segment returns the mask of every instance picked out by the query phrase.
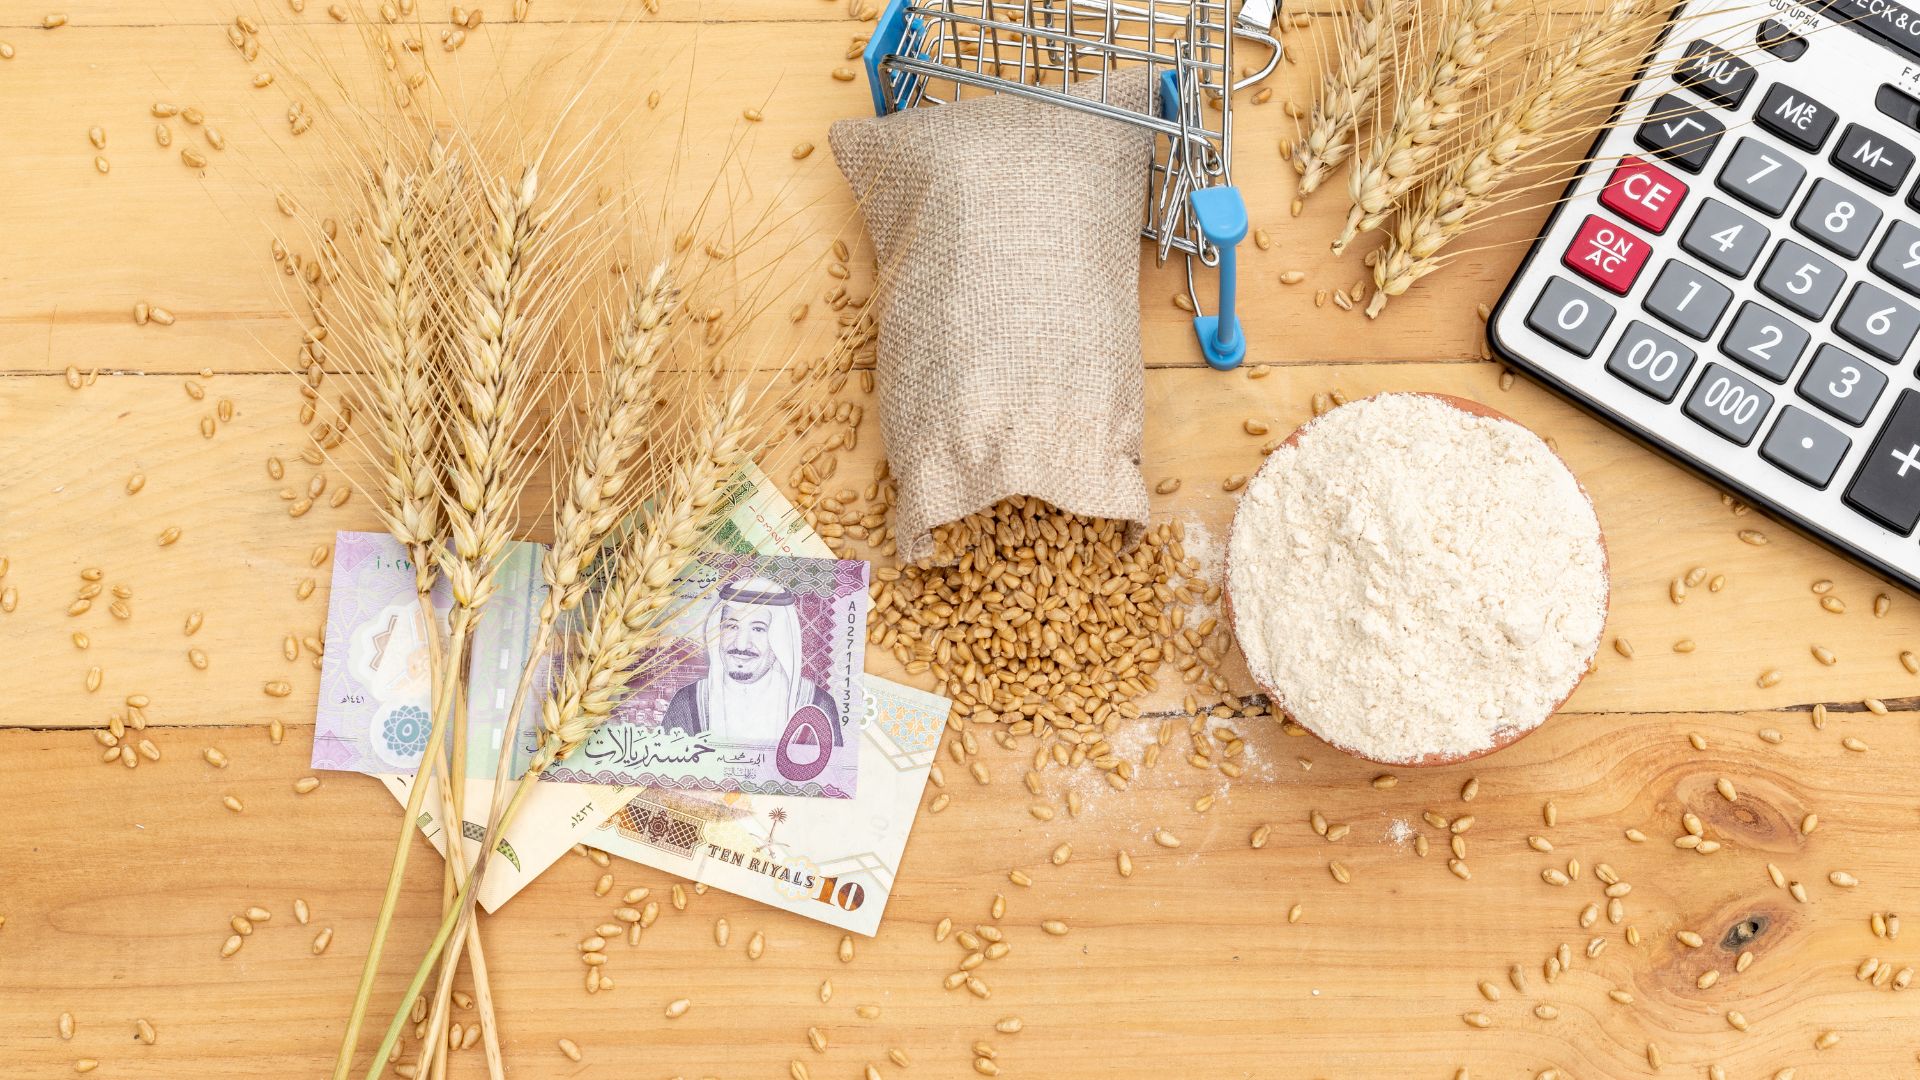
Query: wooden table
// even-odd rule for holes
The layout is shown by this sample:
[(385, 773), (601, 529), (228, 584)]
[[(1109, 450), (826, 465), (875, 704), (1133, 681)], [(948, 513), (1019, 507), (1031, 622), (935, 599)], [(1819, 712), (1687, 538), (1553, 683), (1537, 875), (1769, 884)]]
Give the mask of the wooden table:
[[(1920, 933), (1876, 939), (1869, 915), (1920, 908), (1915, 680), (1897, 658), (1920, 639), (1920, 605), (1849, 565), (1765, 521), (1485, 360), (1476, 305), (1494, 300), (1539, 214), (1511, 218), (1374, 322), (1311, 297), (1363, 277), (1358, 260), (1325, 251), (1343, 197), (1329, 189), (1291, 219), (1292, 176), (1274, 150), (1313, 79), (1311, 33), (1296, 31), (1271, 104), (1241, 103), (1236, 174), (1273, 248), (1248, 251), (1242, 298), (1260, 380), (1199, 367), (1171, 265), (1145, 274), (1149, 480), (1184, 479), (1154, 510), (1221, 536), (1233, 505), (1220, 480), (1261, 460), (1243, 419), (1295, 425), (1322, 391), (1440, 390), (1484, 400), (1552, 438), (1598, 504), (1615, 575), (1609, 646), (1565, 712), (1519, 746), (1479, 763), (1369, 782), (1380, 771), (1260, 721), (1247, 726), (1251, 769), (1230, 787), (1173, 759), (1121, 794), (1091, 784), (1083, 816), (1035, 822), (1009, 754), (986, 786), (948, 779), (952, 808), (920, 817), (882, 933), (840, 963), (836, 931), (712, 891), (669, 913), (638, 952), (615, 951), (616, 991), (585, 996), (572, 944), (604, 915), (589, 862), (566, 858), (486, 926), (509, 1061), (517, 1076), (776, 1077), (799, 1059), (816, 1078), (971, 1076), (971, 1043), (990, 1042), (1003, 1075), (1030, 1077), (1480, 1077), (1702, 1076), (1717, 1061), (1731, 1078), (1913, 1076), (1919, 997), (1856, 980), (1861, 962), (1920, 964)], [(306, 769), (316, 675), (280, 645), (323, 624), (327, 590), (307, 555), (336, 529), (377, 527), (363, 497), (290, 520), (262, 461), (301, 446), (287, 289), (268, 254), (276, 191), (323, 192), (324, 128), (293, 139), (283, 113), (313, 50), (351, 51), (354, 29), (271, 2), (254, 12), (289, 72), (265, 91), (223, 36), (231, 5), (65, 0), (68, 25), (45, 31), (39, 5), (0, 4), (0, 99), (0, 238), (0, 547), (18, 608), (0, 616), (8, 679), (0, 698), (0, 1056), (10, 1077), (57, 1077), (96, 1057), (102, 1077), (315, 1076), (332, 1057), (377, 903), (396, 810), (372, 781), (334, 773), (308, 797), (291, 790)], [(619, 145), (635, 177), (675, 160), (688, 191), (728, 175), (739, 215), (797, 206), (789, 232), (821, 250), (852, 212), (823, 138), (829, 120), (867, 110), (864, 82), (830, 78), (863, 24), (819, 0), (663, 0), (657, 15), (608, 1), (535, 0), (527, 25), (507, 25), (504, 1), (458, 55), (443, 54), (430, 24), (427, 54), (475, 97), (567, 49), (601, 63), (596, 90), (633, 114)], [(994, 893), (1006, 894), (1009, 956), (990, 965), (990, 1001), (940, 988), (959, 956), (933, 924), (986, 922)], [(93, 733), (127, 694), (146, 694), (160, 763), (103, 766)], [(177, 156), (198, 138), (175, 117), (173, 149), (155, 147), (152, 101), (199, 106), (231, 144), (196, 171)], [(390, 955), (415, 954), (438, 911), (438, 864), (417, 856)], [(132, 618), (65, 614), (87, 566), (132, 589)], [(1472, 881), (1452, 877), (1427, 812), (1472, 815)], [(1603, 862), (1633, 885), (1622, 924), (1579, 925)], [(232, 960), (217, 955), (231, 915), (257, 903), (274, 913)], [(1725, 849), (1705, 858), (1671, 845), (1690, 810)], [(1697, 565), (1728, 580), (1674, 605), (1667, 583)], [(176, 325), (134, 325), (138, 300), (172, 309)], [(616, 863), (619, 885), (667, 886), (664, 875)], [(1313, 809), (1352, 831), (1330, 844), (1307, 827)], [(224, 397), (236, 414), (203, 439), (198, 424)], [(1565, 943), (1572, 968), (1549, 985), (1542, 963)], [(1540, 875), (1575, 858), (1585, 870), (1566, 888)], [(1805, 903), (1769, 882), (1768, 863), (1805, 886)], [(548, 75), (525, 107), (533, 114), (568, 78)], [(880, 453), (870, 409), (855, 467)], [(1845, 613), (1823, 610), (1815, 582), (1828, 580)], [(717, 950), (710, 924), (730, 919), (734, 945)], [(563, 1035), (586, 1049), (577, 1066), (554, 1050)], [(312, 905), (314, 926), (291, 925), (295, 897)], [(768, 952), (749, 962), (740, 945), (757, 929)], [(324, 957), (308, 949), (318, 926), (336, 935)], [(396, 1003), (396, 961), (374, 1011)], [(136, 1018), (156, 1026), (157, 1045), (135, 1041)], [(78, 1019), (72, 1042), (55, 1033), (62, 1010)], [(1177, 851), (1151, 843), (1156, 827), (1183, 838)], [(826, 1054), (806, 1046), (809, 1025), (829, 1034)], [(456, 1055), (460, 1076), (482, 1075), (472, 1052)], [(1138, 867), (1129, 881), (1113, 870), (1120, 848)], [(296, 687), (285, 700), (261, 693), (276, 678)]]

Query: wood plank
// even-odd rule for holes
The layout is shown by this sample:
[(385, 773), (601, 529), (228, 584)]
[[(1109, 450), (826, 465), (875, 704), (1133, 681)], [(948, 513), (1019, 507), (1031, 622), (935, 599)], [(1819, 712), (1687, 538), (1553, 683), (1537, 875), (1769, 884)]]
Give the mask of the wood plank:
[[(365, 92), (352, 28), (315, 20), (313, 11), (283, 48), (292, 70), (267, 91), (250, 87), (250, 69), (210, 25), (89, 25), (78, 15), (61, 31), (35, 33), (0, 73), (9, 92), (38, 106), (0, 116), (0, 138), (9, 147), (0, 180), (14, 196), (0, 206), (0, 226), (17, 249), (37, 252), (34, 274), (0, 277), (0, 372), (102, 368), (143, 371), (273, 372), (293, 358), (295, 309), (266, 251), (274, 234), (305, 248), (272, 204), (275, 191), (289, 189), (318, 214), (339, 203), (318, 180), (328, 156), (323, 131), (291, 139), (283, 114), (298, 77), (317, 78), (310, 55), (331, 56)], [(646, 190), (664, 160), (680, 164), (666, 220), (674, 221), (725, 176), (742, 223), (768, 211), (794, 216), (779, 238), (811, 241), (810, 254), (842, 232), (859, 239), (852, 201), (825, 145), (830, 120), (869, 112), (865, 81), (834, 82), (828, 70), (846, 65), (846, 26), (806, 20), (779, 25), (688, 22), (645, 23), (616, 33), (593, 106), (629, 111), (636, 83), (663, 90), (662, 108), (629, 123), (614, 150), (649, 209), (663, 203)], [(1366, 279), (1359, 244), (1343, 258), (1325, 250), (1346, 209), (1342, 183), (1314, 195), (1301, 218), (1288, 218), (1295, 177), (1274, 148), (1295, 129), (1280, 103), (1310, 98), (1313, 76), (1311, 54), (1275, 74), (1273, 101), (1236, 110), (1236, 175), (1256, 222), (1273, 238), (1269, 251), (1247, 246), (1240, 304), (1257, 362), (1469, 358), (1484, 348), (1474, 305), (1494, 300), (1541, 217), (1531, 211), (1503, 218), (1475, 238), (1453, 267), (1398, 301), (1377, 322), (1307, 298)], [(453, 56), (427, 51), (446, 83), (476, 101), (521, 81), (544, 60), (604, 39), (604, 27), (549, 23), (495, 28)], [(1143, 250), (1142, 303), (1146, 357), (1152, 366), (1200, 365), (1188, 314), (1171, 304), (1186, 282), (1181, 260), (1157, 267)], [(177, 152), (198, 139), (176, 120), (172, 148), (153, 145), (153, 101), (198, 105), (226, 133), (230, 147), (200, 173), (182, 166)], [(115, 54), (166, 59), (127, 66), (111, 79), (74, 79), (71, 72)], [(167, 306), (179, 317), (172, 327), (134, 326), (130, 309), (140, 300)], [(111, 175), (97, 175), (85, 132), (96, 123), (107, 130)], [(533, 84), (535, 101), (552, 103), (570, 86), (551, 78)], [(803, 162), (792, 161), (790, 149), (804, 139), (822, 148)], [(1281, 286), (1277, 275), (1295, 268), (1308, 274), (1302, 285)], [(739, 119), (748, 105), (765, 106), (762, 124)], [(722, 160), (731, 138), (745, 138), (732, 166)], [(180, 272), (182, 252), (193, 252), (193, 274)], [(1203, 303), (1214, 285), (1204, 270), (1199, 279)], [(498, 80), (480, 77), (497, 64)]]
[[(288, 375), (216, 375), (196, 402), (179, 376), (107, 376), (77, 393), (53, 376), (0, 379), (0, 475), (23, 478), (0, 533), (20, 607), (4, 619), (22, 666), (43, 676), (34, 696), (0, 695), (0, 725), (99, 726), (128, 693), (149, 694), (156, 723), (222, 723), (308, 720), (318, 677), (306, 656), (289, 665), (280, 654), (283, 635), (316, 636), (324, 624), (329, 567), (312, 568), (308, 556), (338, 529), (378, 529), (370, 504), (357, 493), (339, 510), (323, 504), (295, 520), (278, 492), (323, 474), (331, 491), (360, 473), (348, 446), (336, 467), (301, 463), (297, 381)], [(1148, 482), (1180, 478), (1180, 490), (1154, 499), (1155, 512), (1222, 543), (1235, 501), (1219, 487), (1225, 477), (1258, 469), (1261, 445), (1309, 417), (1313, 394), (1338, 388), (1351, 397), (1392, 390), (1433, 390), (1485, 401), (1554, 440), (1596, 502), (1609, 544), (1614, 589), (1607, 635), (1634, 643), (1633, 661), (1606, 648), (1569, 707), (1586, 711), (1789, 709), (1874, 696), (1899, 702), (1920, 693), (1920, 683), (1899, 664), (1899, 651), (1920, 646), (1920, 603), (1900, 593), (1883, 619), (1870, 613), (1884, 583), (1755, 515), (1734, 516), (1706, 486), (1523, 381), (1503, 393), (1489, 364), (1384, 364), (1283, 366), (1262, 380), (1187, 368), (1149, 371), (1145, 462)], [(79, 618), (65, 615), (88, 566), (133, 589), (131, 621), (115, 620), (100, 603)], [(1724, 593), (1695, 589), (1681, 607), (1670, 603), (1668, 584), (1696, 564), (1728, 577)], [(841, 467), (863, 484), (884, 449), (870, 406), (859, 447)], [(235, 402), (235, 420), (204, 440), (197, 426), (222, 396)], [(1823, 611), (1809, 585), (1828, 579), (1849, 609), (1842, 616)], [(290, 680), (297, 692), (285, 701), (267, 698), (261, 686), (274, 679)], [(205, 626), (190, 640), (180, 633), (188, 611), (205, 612)], [(1274, 434), (1249, 437), (1238, 426), (1247, 417), (1266, 421)], [(288, 463), (287, 479), (275, 483), (264, 470), (270, 454)], [(1737, 538), (1744, 529), (1762, 529), (1772, 542), (1755, 548)], [(211, 666), (197, 671), (186, 660), (189, 646), (206, 650)], [(1754, 680), (1769, 667), (1785, 673), (1778, 685), (1762, 690)], [(100, 692), (85, 692), (87, 671), (97, 664), (105, 675)], [(1813, 659), (1813, 644), (1832, 650), (1841, 661), (1829, 668)], [(135, 470), (146, 475), (146, 488), (129, 497), (123, 487)], [(1180, 698), (1177, 679), (1153, 700), (1169, 708)], [(1251, 691), (1237, 656), (1228, 670), (1238, 690)], [(91, 635), (92, 648), (78, 652), (68, 637), (76, 629)], [(162, 549), (157, 536), (177, 524), (183, 537)], [(1692, 655), (1670, 651), (1682, 637), (1698, 643)], [(318, 589), (303, 602), (295, 591), (309, 577)]]
[[(1920, 907), (1909, 842), (1920, 799), (1885, 782), (1920, 765), (1913, 716), (1836, 715), (1826, 732), (1775, 714), (1575, 716), (1480, 764), (1410, 774), (1387, 792), (1367, 783), (1377, 770), (1259, 721), (1245, 723), (1249, 774), (1227, 787), (1169, 754), (1124, 795), (1082, 777), (1084, 815), (1036, 823), (1011, 789), (1019, 758), (988, 747), (995, 782), (984, 788), (954, 774), (948, 811), (922, 815), (905, 857), (905, 875), (877, 940), (860, 939), (852, 964), (834, 960), (838, 932), (712, 891), (665, 915), (637, 952), (612, 948), (613, 992), (585, 997), (573, 946), (610, 908), (590, 892), (599, 868), (569, 857), (489, 922), (488, 946), (514, 1071), (572, 1076), (774, 1076), (798, 1058), (817, 1076), (849, 1077), (897, 1046), (927, 1075), (964, 1076), (971, 1042), (990, 1042), (1007, 1076), (1436, 1076), (1468, 1064), (1475, 1076), (1642, 1075), (1648, 1041), (1687, 1076), (1718, 1060), (1731, 1075), (1904, 1076), (1914, 1052), (1907, 996), (1855, 982), (1853, 969), (1870, 954), (1907, 966), (1920, 961), (1910, 934), (1892, 943), (1870, 936), (1867, 913)], [(276, 749), (256, 730), (157, 729), (165, 759), (132, 771), (96, 763), (94, 742), (77, 732), (0, 733), (0, 817), (21, 840), (0, 897), (1, 1032), (21, 1075), (58, 1075), (80, 1055), (104, 1060), (102, 1075), (259, 1077), (318, 1074), (333, 1050), (376, 903), (396, 808), (369, 780), (333, 775), (311, 796), (294, 796), (311, 730), (300, 726)], [(933, 941), (934, 922), (985, 923), (994, 892), (1006, 894), (1009, 956), (984, 966), (990, 1001), (939, 988), (965, 950)], [(431, 853), (421, 849), (406, 896), (379, 1004), (392, 1006), (400, 966), (422, 944), (438, 891)], [(1605, 861), (1632, 885), (1622, 924), (1576, 925), (1582, 905), (1606, 902), (1592, 868)], [(1470, 811), (1470, 883), (1446, 872), (1445, 836), (1419, 819), (1428, 808), (1451, 818)], [(274, 912), (232, 960), (218, 958), (228, 916), (256, 903)], [(1728, 846), (1706, 858), (1671, 847), (1685, 809)], [(618, 889), (647, 884), (661, 897), (672, 879), (616, 861)], [(1575, 951), (1573, 971), (1548, 985), (1541, 964), (1562, 941)], [(1575, 857), (1588, 868), (1572, 887), (1552, 888), (1538, 874)], [(1353, 831), (1332, 845), (1307, 829), (1309, 807)], [(1767, 881), (1767, 861), (1809, 889), (1804, 906)], [(587, 1064), (569, 1069), (552, 1046), (563, 1035), (586, 1048)], [(321, 925), (336, 930), (331, 951), (315, 959), (307, 946)], [(1836, 740), (1852, 732), (1876, 744), (1871, 755), (1846, 754)], [(151, 1049), (129, 1038), (139, 1016), (161, 1031)], [(756, 930), (768, 934), (767, 956), (747, 961), (743, 943)], [(217, 742), (233, 764), (214, 771), (196, 752)], [(684, 1020), (664, 1020), (664, 1003), (685, 995), (694, 1005)], [(1495, 1018), (1493, 1031), (1469, 1030), (1459, 1016), (1478, 1009)], [(1179, 850), (1157, 848), (1146, 834), (1164, 826), (1182, 839)], [(54, 1018), (73, 1011), (80, 1035), (59, 1042)], [(1721, 774), (1737, 782), (1740, 802), (1728, 804), (1712, 788)], [(1020, 1035), (995, 1034), (991, 1023), (1010, 1014), (1026, 1021)], [(293, 897), (312, 905), (314, 926), (292, 925)], [(715, 949), (714, 918), (731, 921), (732, 948)], [(830, 1033), (824, 1057), (804, 1044), (811, 1025)], [(1413, 831), (1429, 834), (1434, 852), (1422, 860), (1409, 847)], [(1759, 933), (1739, 947), (1721, 943), (1751, 919)], [(1672, 936), (1690, 927), (1710, 943), (1690, 951)], [(1833, 868), (1862, 879), (1852, 891), (1825, 882)], [(1777, 748), (1753, 737), (1762, 724), (1787, 732)], [(1133, 855), (1133, 879), (1115, 875), (1114, 852)], [(1829, 1028), (1844, 1040), (1823, 1054), (1810, 1043)], [(1049, 917), (1073, 927), (1059, 940), (1036, 928)], [(1469, 774), (1481, 782), (1471, 807), (1456, 796)], [(1246, 837), (1261, 822), (1275, 825), (1262, 851)], [(1551, 837), (1551, 857), (1527, 849), (1527, 834)], [(1324, 869), (1332, 858), (1352, 869), (1344, 887)], [(1189, 805), (1210, 790), (1221, 798), (1205, 816)], [(1752, 1032), (1730, 1030), (1726, 1009), (1743, 1011)], [(1502, 986), (1497, 1004), (1479, 998), (1479, 979)], [(1071, 861), (1054, 868), (1047, 852), (1071, 842)], [(1050, 772), (1047, 800), (1059, 806), (1063, 775)], [(1008, 884), (1013, 866), (1033, 874), (1031, 889)], [(1524, 968), (1527, 992), (1506, 983), (1511, 964)], [(856, 1019), (855, 1004), (881, 1005), (879, 1020)], [(1811, 810), (1822, 822), (1810, 837), (1795, 826)], [(1543, 1001), (1562, 1011), (1550, 1022), (1529, 1015)], [(1542, 802), (1557, 804), (1558, 826), (1541, 824)], [(1742, 947), (1757, 957), (1744, 974), (1732, 969)], [(1685, 731), (1703, 733), (1709, 750), (1689, 751)], [(245, 801), (244, 815), (220, 807), (226, 792)], [(1694, 981), (1711, 966), (1721, 981), (1704, 991)], [(1127, 735), (1129, 747), (1151, 737), (1151, 721)], [(1647, 844), (1624, 841), (1624, 826), (1643, 828)], [(471, 1051), (457, 1076), (482, 1074)]]

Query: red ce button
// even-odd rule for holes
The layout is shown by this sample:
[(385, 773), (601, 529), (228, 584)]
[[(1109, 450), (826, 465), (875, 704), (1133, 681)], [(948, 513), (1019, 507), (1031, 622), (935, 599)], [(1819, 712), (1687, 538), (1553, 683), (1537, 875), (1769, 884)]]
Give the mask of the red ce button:
[(1616, 167), (1600, 197), (1602, 203), (1631, 222), (1656, 234), (1664, 232), (1687, 193), (1687, 185), (1665, 171), (1638, 157), (1626, 156)]

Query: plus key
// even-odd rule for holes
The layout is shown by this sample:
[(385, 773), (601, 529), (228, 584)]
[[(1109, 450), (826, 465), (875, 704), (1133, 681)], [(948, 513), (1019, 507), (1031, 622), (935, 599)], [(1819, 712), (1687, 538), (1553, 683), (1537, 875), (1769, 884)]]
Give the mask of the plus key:
[(1883, 428), (1871, 446), (1861, 467), (1845, 492), (1846, 503), (1887, 528), (1905, 535), (1911, 533), (1920, 518), (1920, 392), (1907, 390), (1902, 392)]
[(1613, 171), (1599, 201), (1629, 221), (1655, 234), (1664, 233), (1687, 192), (1687, 185), (1664, 170), (1636, 156), (1629, 155), (1623, 158)]

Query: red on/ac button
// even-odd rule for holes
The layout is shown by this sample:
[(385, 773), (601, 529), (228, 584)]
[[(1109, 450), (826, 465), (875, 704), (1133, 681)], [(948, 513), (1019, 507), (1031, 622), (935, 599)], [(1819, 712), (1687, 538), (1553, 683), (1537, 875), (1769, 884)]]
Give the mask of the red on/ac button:
[(1626, 156), (1616, 167), (1600, 197), (1601, 203), (1637, 225), (1657, 234), (1664, 232), (1685, 196), (1688, 186), (1670, 174), (1638, 157)]
[(1599, 285), (1621, 296), (1629, 291), (1651, 253), (1649, 244), (1619, 224), (1597, 215), (1588, 215), (1563, 257), (1564, 264)]

